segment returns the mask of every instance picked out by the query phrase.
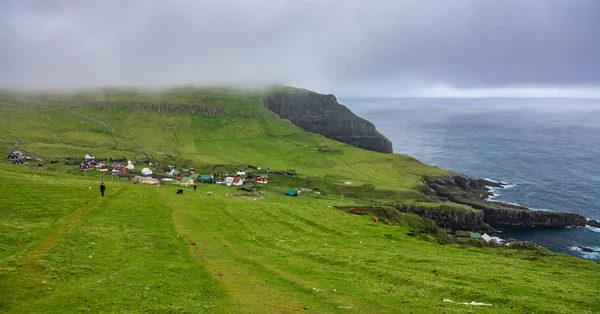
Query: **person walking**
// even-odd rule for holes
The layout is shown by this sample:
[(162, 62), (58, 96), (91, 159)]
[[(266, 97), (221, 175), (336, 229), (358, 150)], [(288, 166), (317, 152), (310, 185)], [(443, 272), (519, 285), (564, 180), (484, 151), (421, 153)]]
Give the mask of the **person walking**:
[(196, 187), (197, 188), (195, 183), (193, 186), (194, 191), (196, 191)]
[(106, 188), (103, 182), (101, 182), (100, 187), (101, 196), (104, 197), (105, 192)]

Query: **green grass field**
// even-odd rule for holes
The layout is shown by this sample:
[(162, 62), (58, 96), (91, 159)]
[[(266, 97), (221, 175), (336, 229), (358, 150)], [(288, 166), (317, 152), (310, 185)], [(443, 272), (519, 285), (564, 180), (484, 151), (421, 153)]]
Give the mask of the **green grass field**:
[[(3, 164), (0, 168), (0, 188), (3, 194), (0, 242), (0, 310), (9, 313), (106, 312), (185, 312), (236, 313), (343, 312), (366, 313), (435, 312), (457, 313), (468, 312), (593, 313), (599, 310), (600, 265), (591, 261), (545, 251), (521, 251), (504, 248), (479, 248), (457, 245), (443, 245), (408, 235), (410, 228), (371, 222), (371, 216), (350, 215), (331, 206), (354, 204), (353, 200), (337, 198), (286, 197), (271, 191), (265, 192), (263, 199), (224, 197), (232, 188), (200, 184), (197, 192), (187, 188), (183, 195), (177, 195), (173, 186), (155, 187), (108, 181), (107, 197), (99, 197), (98, 179), (62, 174), (27, 172), (16, 166)], [(493, 305), (477, 307), (447, 302), (443, 299), (459, 302), (480, 302)], [(207, 195), (208, 189), (216, 195), (213, 199)]]
[[(410, 313), (600, 313), (600, 263), (542, 250), (447, 245), (431, 234), (420, 232), (418, 217), (403, 213), (400, 225), (372, 221), (372, 215), (352, 215), (334, 206), (376, 205), (394, 202), (436, 209), (439, 203), (424, 191), (423, 176), (443, 176), (449, 172), (422, 164), (409, 156), (369, 152), (304, 131), (274, 115), (261, 104), (262, 92), (221, 88), (186, 88), (150, 93), (110, 89), (76, 94), (48, 95), (0, 93), (0, 155), (18, 149), (45, 159), (43, 166), (0, 163), (0, 313), (131, 312), (238, 313)], [(124, 156), (135, 161), (146, 153), (160, 163), (196, 168), (201, 174), (220, 164), (231, 170), (249, 165), (280, 170), (296, 170), (299, 176), (272, 175), (264, 194), (246, 198), (225, 196), (243, 192), (222, 186), (199, 184), (196, 192), (189, 188), (180, 196), (173, 185), (142, 186), (108, 178), (98, 171), (82, 173), (62, 163), (66, 157), (79, 158), (90, 152), (100, 157)], [(298, 198), (281, 195), (286, 188), (320, 189), (325, 194), (301, 193)], [(208, 108), (202, 113), (176, 112), (187, 105)], [(104, 180), (108, 188), (106, 197), (101, 197), (97, 186)], [(88, 103), (96, 101), (121, 104), (95, 107)], [(168, 109), (162, 111), (142, 109), (148, 104)], [(474, 210), (468, 206), (452, 205), (453, 210)], [(492, 306), (464, 305), (475, 300)], [(330, 147), (329, 153), (317, 152), (318, 147)]]

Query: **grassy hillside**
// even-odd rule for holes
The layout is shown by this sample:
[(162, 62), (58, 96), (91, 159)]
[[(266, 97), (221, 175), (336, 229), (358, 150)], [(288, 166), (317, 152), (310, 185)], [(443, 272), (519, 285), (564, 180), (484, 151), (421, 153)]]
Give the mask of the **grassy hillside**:
[[(0, 163), (0, 292), (0, 313), (118, 312), (257, 313), (328, 312), (381, 313), (428, 312), (463, 313), (529, 312), (592, 313), (600, 311), (600, 264), (541, 249), (525, 250), (445, 244), (434, 231), (440, 231), (433, 223), (410, 214), (397, 213), (398, 223), (372, 221), (372, 215), (352, 215), (336, 207), (379, 204), (393, 201), (422, 208), (436, 208), (440, 205), (423, 189), (422, 176), (442, 176), (448, 172), (422, 164), (409, 156), (373, 153), (305, 132), (275, 115), (262, 105), (262, 92), (216, 88), (180, 88), (154, 93), (110, 89), (62, 95), (0, 93), (0, 154), (20, 149), (45, 160), (44, 166)], [(180, 196), (172, 185), (142, 186), (110, 178), (97, 171), (81, 173), (62, 163), (66, 157), (80, 158), (90, 151), (100, 157), (124, 156), (135, 161), (147, 154), (162, 165), (175, 164), (205, 172), (220, 164), (231, 170), (248, 165), (281, 170), (295, 169), (299, 176), (272, 175), (270, 185), (259, 194), (241, 198), (243, 191), (218, 185), (199, 184), (196, 193), (190, 187)], [(286, 197), (281, 194), (287, 188), (321, 189), (323, 194), (303, 193), (298, 197)], [(99, 181), (107, 182), (107, 197), (99, 197)], [(472, 211), (469, 206), (451, 205), (455, 211)], [(461, 304), (473, 301), (492, 305), (477, 306)]]
[[(330, 206), (354, 204), (347, 198), (290, 198), (266, 191), (263, 199), (224, 197), (232, 189), (210, 185), (200, 185), (198, 191), (186, 190), (183, 195), (176, 195), (174, 186), (152, 187), (109, 181), (107, 197), (100, 198), (97, 188), (99, 179), (51, 173), (28, 173), (13, 165), (1, 165), (0, 170), (0, 188), (3, 192), (0, 253), (0, 310), (8, 313), (101, 312), (138, 312), (285, 313), (299, 311), (315, 312), (396, 313), (409, 311), (459, 313), (535, 312), (592, 313), (598, 310), (600, 264), (546, 251), (522, 251), (505, 248), (477, 248), (458, 245), (440, 245), (424, 237), (412, 237), (410, 228), (372, 222), (369, 216), (349, 215)], [(479, 307), (447, 302), (443, 299), (467, 303), (474, 301), (493, 305)], [(206, 196), (209, 189), (215, 194), (214, 198)]]
[[(262, 104), (261, 93), (237, 90), (180, 88), (159, 93), (150, 94), (132, 91), (109, 91), (68, 95), (33, 95), (5, 94), (0, 96), (0, 142), (4, 152), (19, 148), (50, 159), (54, 158), (61, 159), (68, 156), (80, 158), (90, 151), (99, 156), (126, 156), (131, 159), (141, 158), (141, 151), (164, 163), (176, 163), (183, 166), (208, 169), (217, 164), (250, 164), (273, 169), (294, 169), (300, 174), (328, 179), (342, 184), (348, 181), (358, 184), (371, 183), (378, 189), (413, 193), (415, 187), (422, 185), (419, 179), (424, 175), (442, 175), (446, 172), (437, 168), (427, 166), (407, 156), (375, 153), (330, 140), (319, 135), (306, 132), (279, 118)], [(219, 112), (212, 116), (200, 113), (191, 114), (185, 112), (169, 111), (168, 107), (183, 104), (204, 108), (220, 108), (229, 112)], [(163, 111), (139, 109), (142, 105), (160, 105)], [(115, 108), (111, 105), (93, 107), (92, 102), (117, 103)], [(318, 153), (318, 147), (329, 147), (330, 153)]]

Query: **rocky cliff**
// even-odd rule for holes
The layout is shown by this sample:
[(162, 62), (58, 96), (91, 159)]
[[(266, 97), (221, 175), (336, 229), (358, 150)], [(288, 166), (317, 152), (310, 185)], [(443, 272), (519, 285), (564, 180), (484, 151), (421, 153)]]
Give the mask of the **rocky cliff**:
[(334, 140), (369, 150), (384, 153), (392, 153), (392, 144), (386, 137), (379, 133), (371, 122), (357, 116), (346, 107), (338, 103), (334, 95), (325, 95), (307, 91), (296, 90), (298, 91), (280, 91), (268, 93), (263, 100), (264, 105), (282, 118), (286, 119), (295, 125), (309, 132), (317, 133)]
[(421, 217), (427, 218), (435, 222), (439, 227), (448, 228), (455, 230), (462, 230), (484, 232), (493, 232), (494, 230), (490, 225), (485, 222), (484, 217), (484, 213), (478, 210), (459, 208), (454, 204), (442, 204), (438, 207), (420, 206), (417, 204), (395, 204), (394, 207), (400, 212), (416, 214)]
[(548, 211), (535, 211), (525, 207), (498, 202), (490, 202), (485, 200), (491, 195), (488, 186), (502, 187), (502, 184), (485, 180), (475, 179), (463, 175), (456, 174), (441, 178), (425, 178), (426, 183), (433, 191), (438, 196), (456, 203), (468, 205), (483, 212), (483, 216), (484, 222), (493, 226), (528, 226), (553, 227), (576, 226), (584, 226), (589, 223), (586, 218), (578, 214), (554, 212)]

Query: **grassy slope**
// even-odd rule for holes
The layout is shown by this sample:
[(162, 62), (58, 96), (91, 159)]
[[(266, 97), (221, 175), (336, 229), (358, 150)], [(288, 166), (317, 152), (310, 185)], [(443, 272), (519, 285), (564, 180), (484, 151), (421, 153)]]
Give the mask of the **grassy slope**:
[[(547, 252), (468, 247), (456, 245), (444, 246), (408, 236), (409, 228), (373, 223), (369, 217), (350, 215), (329, 206), (353, 203), (347, 199), (286, 198), (267, 191), (263, 200), (227, 198), (223, 195), (232, 189), (210, 185), (200, 185), (196, 194), (189, 189), (182, 195), (175, 195), (175, 187), (148, 187), (108, 181), (108, 196), (103, 199), (98, 196), (97, 180), (59, 174), (45, 175), (22, 173), (22, 167), (0, 166), (0, 179), (4, 201), (0, 207), (4, 218), (0, 236), (0, 311), (38, 313), (91, 311), (128, 312), (158, 311), (268, 313), (301, 311), (322, 312), (394, 313), (412, 310), (419, 312), (532, 312), (591, 313), (598, 311), (600, 265), (591, 261)], [(472, 307), (443, 301), (443, 298), (465, 303), (473, 301), (489, 303), (494, 307)], [(43, 207), (44, 216), (39, 213), (44, 200), (51, 204)], [(216, 196), (210, 199), (205, 193), (210, 189)]]
[[(49, 96), (43, 97), (5, 95), (0, 104), (0, 139), (5, 152), (18, 140), (23, 142), (19, 147), (46, 157), (82, 156), (91, 151), (100, 156), (125, 156), (134, 159), (137, 152), (145, 151), (156, 159), (170, 162), (174, 159), (178, 164), (207, 169), (216, 164), (251, 164), (274, 169), (294, 169), (302, 174), (324, 178), (340, 183), (351, 181), (356, 184), (371, 183), (378, 189), (393, 190), (406, 193), (408, 199), (420, 198), (412, 188), (421, 184), (420, 179), (422, 175), (443, 175), (445, 171), (425, 165), (408, 156), (383, 154), (366, 151), (333, 141), (316, 134), (308, 133), (280, 119), (261, 104), (260, 94), (241, 91), (227, 92), (217, 89), (199, 90), (181, 88), (162, 94), (140, 95), (133, 92), (116, 92), (99, 95), (90, 94), (68, 97)], [(169, 104), (186, 103), (203, 106), (242, 110), (254, 116), (249, 117), (229, 116), (208, 117), (200, 114), (179, 114), (171, 112), (160, 113), (148, 110), (102, 109), (80, 106), (87, 101), (97, 99), (127, 103), (152, 102)], [(316, 146), (329, 146), (334, 152), (322, 154), (316, 151)], [(114, 129), (116, 134), (107, 133), (107, 127), (97, 122), (105, 123)], [(15, 98), (22, 102), (18, 107), (12, 106)]]
[[(427, 241), (428, 237), (410, 238), (408, 228), (372, 223), (369, 217), (348, 215), (329, 206), (350, 205), (358, 200), (337, 196), (354, 194), (363, 183), (371, 184), (376, 188), (362, 189), (361, 195), (371, 199), (428, 200), (418, 191), (421, 175), (442, 175), (447, 173), (402, 155), (385, 155), (357, 149), (303, 131), (278, 118), (262, 106), (256, 92), (184, 88), (161, 94), (141, 95), (135, 92), (109, 91), (69, 96), (0, 95), (0, 153), (8, 153), (17, 140), (24, 142), (19, 147), (45, 157), (79, 157), (91, 151), (100, 156), (124, 155), (132, 159), (142, 149), (157, 159), (208, 170), (215, 164), (250, 164), (277, 169), (296, 169), (301, 175), (299, 181), (277, 176), (263, 200), (224, 198), (231, 188), (201, 185), (198, 192), (176, 196), (172, 187), (144, 187), (109, 181), (109, 196), (102, 200), (97, 194), (98, 178), (58, 174), (65, 166), (47, 164), (43, 173), (30, 166), (0, 165), (0, 189), (3, 199), (0, 205), (0, 309), (9, 312), (141, 311), (232, 312), (287, 312), (308, 310), (314, 312), (404, 312), (408, 310), (456, 312), (598, 312), (600, 269), (594, 262), (546, 252), (454, 246), (443, 246)], [(122, 109), (97, 109), (81, 106), (87, 99), (126, 102), (187, 103), (247, 111), (253, 118), (197, 115)], [(287, 186), (324, 188), (331, 193), (328, 197), (285, 198), (273, 192)], [(492, 308), (476, 308), (442, 301), (446, 298), (459, 302), (475, 301), (494, 304)], [(315, 152), (315, 146), (329, 146), (334, 152), (324, 154)], [(104, 122), (114, 129), (116, 134), (107, 133), (107, 126), (96, 121)], [(215, 192), (215, 199), (206, 197), (208, 188)]]

